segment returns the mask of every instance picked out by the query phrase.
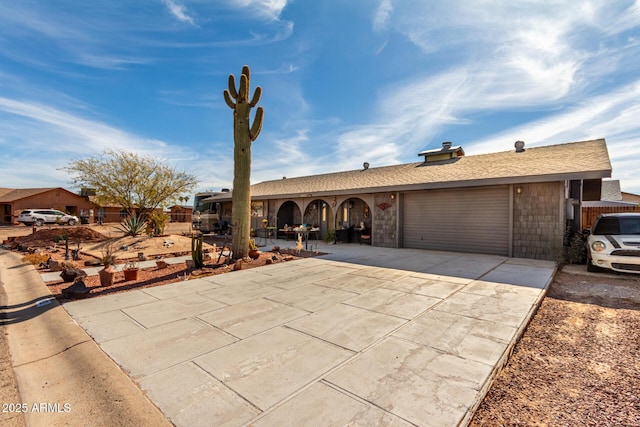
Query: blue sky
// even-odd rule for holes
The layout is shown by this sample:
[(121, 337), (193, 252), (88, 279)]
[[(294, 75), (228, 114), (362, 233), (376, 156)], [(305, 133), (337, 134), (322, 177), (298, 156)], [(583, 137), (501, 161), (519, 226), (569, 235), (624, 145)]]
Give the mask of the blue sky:
[(366, 160), (372, 167), (418, 161), (417, 152), (450, 141), (463, 146), (467, 155), (512, 150), (515, 140), (524, 140), (529, 147), (606, 137), (615, 179), (620, 179), (623, 191), (640, 192), (640, 1), (565, 1), (289, 0), (0, 0), (0, 187), (72, 187), (68, 176), (62, 169), (70, 160), (100, 155), (105, 149), (123, 149), (151, 155), (198, 176), (200, 190), (231, 187), (233, 178), (233, 145), (232, 114), (222, 97), (230, 72), (237, 77), (245, 63), (252, 68), (252, 86), (261, 85), (265, 119), (262, 133), (252, 146), (252, 182), (360, 168)]

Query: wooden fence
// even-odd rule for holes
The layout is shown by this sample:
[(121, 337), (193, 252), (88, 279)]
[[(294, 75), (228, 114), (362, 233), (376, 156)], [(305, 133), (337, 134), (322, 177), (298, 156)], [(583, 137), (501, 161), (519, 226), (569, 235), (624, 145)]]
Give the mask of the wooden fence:
[(634, 212), (640, 213), (640, 205), (636, 206), (629, 206), (607, 207), (582, 207), (582, 228), (590, 228), (594, 223), (600, 214), (609, 213)]

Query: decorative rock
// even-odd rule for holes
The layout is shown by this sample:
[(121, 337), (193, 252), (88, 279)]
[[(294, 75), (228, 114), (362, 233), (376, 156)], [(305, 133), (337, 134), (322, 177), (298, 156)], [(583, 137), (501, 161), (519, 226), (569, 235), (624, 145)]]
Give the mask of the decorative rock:
[(237, 260), (234, 266), (234, 270), (237, 271), (242, 270), (243, 265), (243, 261), (241, 260)]
[(270, 265), (274, 263), (274, 260), (270, 258), (265, 260), (265, 264)]
[(87, 266), (99, 266), (102, 264), (100, 260), (86, 260), (85, 262), (84, 260), (84, 265)]
[(83, 298), (87, 297), (90, 291), (86, 286), (84, 282), (80, 276), (72, 285), (62, 290), (62, 296), (68, 298)]
[(67, 268), (63, 270), (62, 271), (60, 275), (64, 282), (71, 282), (79, 278), (86, 277), (87, 273), (84, 271), (80, 269), (76, 268)]
[(167, 262), (163, 260), (157, 260), (156, 263), (157, 268), (160, 269), (165, 269), (169, 266)]
[(58, 271), (62, 271), (62, 269), (59, 262), (51, 259), (50, 261), (49, 259), (49, 269), (53, 272)]

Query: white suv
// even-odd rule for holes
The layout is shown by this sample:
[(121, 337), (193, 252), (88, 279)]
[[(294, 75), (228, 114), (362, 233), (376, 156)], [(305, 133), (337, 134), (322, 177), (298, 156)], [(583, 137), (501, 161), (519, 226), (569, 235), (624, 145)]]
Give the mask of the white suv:
[(640, 272), (640, 213), (617, 213), (613, 214), (603, 214), (595, 221), (587, 240), (588, 250), (587, 271), (597, 271), (604, 268), (622, 272)]
[(36, 224), (37, 226), (41, 226), (47, 223), (67, 224), (71, 226), (77, 225), (79, 221), (78, 217), (66, 214), (60, 211), (52, 209), (28, 209), (22, 211), (18, 217), (18, 222), (28, 225)]

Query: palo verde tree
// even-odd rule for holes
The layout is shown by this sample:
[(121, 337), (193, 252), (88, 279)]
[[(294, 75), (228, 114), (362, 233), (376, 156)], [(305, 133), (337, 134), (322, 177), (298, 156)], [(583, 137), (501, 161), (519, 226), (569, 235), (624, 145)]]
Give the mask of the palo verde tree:
[(234, 111), (234, 175), (232, 199), (232, 224), (233, 228), (232, 245), (233, 258), (239, 259), (248, 255), (250, 235), (250, 209), (251, 205), (250, 182), (251, 160), (251, 144), (258, 136), (263, 125), (264, 110), (261, 106), (257, 108), (254, 119), (253, 124), (249, 125), (251, 108), (255, 107), (260, 98), (262, 90), (259, 86), (255, 89), (254, 95), (249, 102), (250, 84), (250, 68), (244, 65), (240, 79), (239, 90), (236, 90), (234, 74), (229, 75), (228, 90), (223, 91), (226, 104)]
[(71, 161), (64, 169), (73, 175), (72, 182), (79, 186), (94, 189), (96, 194), (96, 202), (103, 205), (115, 205), (120, 206), (127, 211), (130, 216), (141, 221), (146, 221), (153, 210), (162, 207), (167, 207), (174, 203), (186, 192), (191, 192), (197, 184), (195, 176), (173, 169), (155, 158), (121, 150), (107, 150), (99, 157), (92, 157), (85, 159)]

